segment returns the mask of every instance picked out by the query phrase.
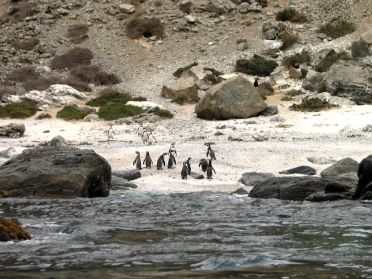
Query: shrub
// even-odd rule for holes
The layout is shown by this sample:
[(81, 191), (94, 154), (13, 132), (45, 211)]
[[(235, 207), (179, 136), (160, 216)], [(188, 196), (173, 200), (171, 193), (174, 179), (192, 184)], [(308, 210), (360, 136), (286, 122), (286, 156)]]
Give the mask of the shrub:
[(22, 119), (30, 117), (35, 114), (38, 110), (38, 108), (36, 104), (32, 102), (26, 101), (21, 101), (23, 102), (18, 102), (10, 103), (4, 106), (0, 106), (0, 118), (17, 118)]
[(137, 97), (132, 97), (132, 99), (130, 100), (135, 101), (147, 101), (147, 98), (139, 96)]
[(95, 65), (82, 65), (72, 69), (70, 72), (71, 77), (72, 77), (77, 80), (88, 83), (93, 83), (96, 85), (113, 85), (119, 83), (120, 83), (120, 78), (115, 75), (116, 74), (108, 73), (104, 72), (99, 66)]
[(53, 76), (43, 77), (45, 76), (41, 76), (35, 79), (31, 79), (23, 82), (22, 85), (24, 87), (26, 91), (36, 90), (40, 91), (48, 89), (50, 86), (51, 85), (56, 84), (60, 84), (61, 82), (60, 78)]
[(281, 49), (285, 50), (286, 49), (287, 49), (296, 43), (297, 43), (299, 38), (297, 34), (293, 32), (286, 30), (280, 33), (279, 33), (278, 37), (283, 43), (283, 45)]
[(325, 100), (319, 99), (321, 98), (307, 98), (302, 101), (302, 103), (298, 104), (294, 104), (290, 106), (290, 109), (296, 111), (316, 112), (333, 108), (338, 107), (337, 105), (332, 104)]
[(61, 84), (65, 84), (70, 86), (74, 88), (79, 91), (84, 92), (91, 92), (92, 90), (92, 88), (85, 82), (73, 79), (74, 78), (68, 78), (66, 79), (61, 81)]
[(284, 57), (283, 60), (283, 65), (287, 67), (289, 67), (291, 66), (296, 68), (300, 66), (299, 65), (306, 63), (310, 63), (311, 62), (311, 58), (310, 54), (307, 50), (303, 49), (301, 53), (296, 53), (290, 56)]
[(112, 102), (108, 102), (110, 103), (107, 103), (99, 109), (99, 113), (98, 114), (101, 119), (108, 120), (113, 120), (127, 117), (132, 116), (138, 115), (144, 112), (142, 108), (135, 106), (130, 105), (126, 105), (122, 103)]
[(362, 39), (353, 42), (351, 48), (352, 57), (355, 58), (364, 57), (369, 55), (370, 53), (369, 46), (367, 42), (366, 42)]
[(354, 24), (345, 20), (338, 20), (330, 22), (324, 24), (320, 26), (318, 32), (323, 33), (333, 38), (338, 38), (354, 32), (356, 29)]
[(238, 72), (244, 73), (250, 75), (265, 76), (269, 76), (271, 73), (278, 65), (275, 61), (270, 59), (266, 59), (265, 57), (258, 55), (255, 54), (251, 59), (239, 59), (236, 64), (235, 70)]
[(36, 38), (32, 38), (28, 39), (22, 40), (17, 40), (12, 43), (12, 46), (16, 48), (17, 49), (25, 50), (27, 51), (31, 51), (35, 46), (39, 44), (39, 40)]
[(77, 25), (72, 25), (68, 27), (67, 36), (67, 38), (69, 38), (71, 42), (75, 44), (79, 44), (81, 43), (89, 37), (87, 33), (88, 33), (89, 28), (87, 25), (83, 24), (75, 24)]
[(24, 67), (18, 68), (13, 70), (12, 72), (7, 75), (7, 79), (14, 81), (22, 82), (30, 80), (37, 79), (40, 77), (40, 74), (36, 71), (35, 67), (31, 66), (26, 66)]
[(155, 114), (163, 118), (173, 118), (173, 113), (170, 112), (170, 111), (163, 109), (161, 109), (157, 111), (156, 110)]
[(164, 36), (164, 28), (160, 20), (156, 18), (149, 18), (141, 17), (139, 18), (135, 18), (129, 21), (126, 27), (126, 32), (128, 37), (134, 39), (142, 37), (148, 38), (154, 36), (158, 38), (163, 38)]
[(307, 21), (307, 19), (305, 15), (297, 11), (295, 8), (291, 7), (287, 7), (277, 13), (276, 18), (276, 20), (281, 21), (289, 21), (294, 22), (303, 23)]
[(64, 54), (57, 56), (56, 56), (52, 59), (51, 66), (54, 69), (63, 69), (67, 68), (70, 69), (76, 66), (81, 65), (88, 65), (90, 64), (92, 59), (93, 59), (93, 54), (90, 49), (77, 47), (72, 49), (71, 49)]
[(49, 114), (47, 113), (44, 113), (40, 114), (37, 118), (38, 120), (49, 119), (53, 117)]
[(60, 118), (67, 121), (70, 120), (78, 120), (82, 119), (90, 113), (78, 109), (77, 107), (68, 105), (69, 106), (64, 106), (61, 110), (57, 112), (57, 118)]
[(128, 102), (132, 100), (132, 97), (127, 93), (121, 93), (112, 89), (106, 89), (100, 92), (100, 96), (91, 100), (87, 103), (87, 105), (95, 107), (101, 107), (111, 102), (112, 103), (120, 103), (124, 105)]
[(29, 1), (16, 1), (17, 3), (11, 7), (9, 11), (6, 15), (6, 19), (14, 23), (21, 21), (27, 17), (32, 16), (36, 13), (36, 3)]

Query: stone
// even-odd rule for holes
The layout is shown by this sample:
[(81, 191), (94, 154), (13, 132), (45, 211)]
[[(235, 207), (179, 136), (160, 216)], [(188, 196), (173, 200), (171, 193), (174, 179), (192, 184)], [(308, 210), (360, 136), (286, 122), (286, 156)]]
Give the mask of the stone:
[(0, 126), (0, 137), (17, 138), (23, 137), (23, 136), (25, 132), (25, 126), (26, 125), (22, 124), (11, 123), (5, 126)]
[(0, 221), (0, 242), (5, 242), (15, 240), (17, 241), (22, 240), (30, 240), (32, 239), (28, 231), (24, 229), (18, 221), (11, 219), (3, 219), (1, 220)]
[(8, 158), (6, 159), (14, 157), (16, 153), (16, 150), (12, 147), (10, 147), (6, 149), (0, 151), (0, 157), (3, 158)]
[(230, 194), (233, 195), (248, 195), (249, 193), (247, 190), (241, 187), (242, 188), (239, 188)]
[(269, 106), (261, 112), (260, 111), (259, 116), (271, 116), (279, 114), (279, 110), (277, 106)]
[(130, 105), (140, 107), (146, 110), (146, 109), (158, 107), (160, 109), (164, 109), (164, 107), (156, 103), (148, 101), (130, 101), (125, 104)]
[(179, 8), (183, 13), (190, 14), (192, 10), (192, 1), (188, 0), (182, 0), (179, 5)]
[(49, 145), (50, 147), (67, 146), (66, 140), (61, 136), (59, 135), (55, 137), (50, 141)]
[(161, 96), (170, 99), (175, 102), (179, 104), (190, 103), (194, 103), (199, 101), (198, 92), (197, 88), (192, 78), (181, 78), (167, 85), (164, 85), (162, 89)]
[(99, 114), (94, 113), (90, 113), (92, 114), (87, 114), (89, 115), (85, 116), (83, 120), (86, 122), (94, 122), (99, 121), (102, 119), (97, 115)]
[(297, 167), (283, 171), (278, 172), (281, 174), (297, 174), (310, 175), (314, 175), (316, 174), (316, 170), (313, 168), (309, 166), (301, 166)]
[(340, 193), (323, 193), (320, 192), (312, 194), (306, 198), (307, 201), (318, 202), (333, 201), (346, 199), (346, 197), (344, 194)]
[(355, 58), (362, 58), (368, 56), (370, 53), (369, 46), (367, 42), (361, 39), (357, 41), (355, 41), (353, 42), (351, 48), (352, 57)]
[(277, 27), (276, 27), (270, 22), (266, 22), (262, 25), (262, 29), (263, 37), (265, 40), (275, 40), (278, 36), (278, 32)]
[(325, 91), (325, 86), (324, 75), (321, 73), (311, 70), (309, 70), (306, 77), (303, 81), (302, 87), (307, 90), (314, 92), (321, 92)]
[(0, 167), (0, 198), (13, 197), (41, 197), (46, 198), (105, 197), (109, 195), (111, 179), (111, 168), (107, 161), (92, 150), (83, 150), (67, 146), (51, 147), (47, 146), (24, 150), (21, 154), (9, 160)]
[(327, 178), (328, 177), (335, 177), (342, 176), (346, 174), (350, 174), (352, 176), (356, 176), (358, 169), (359, 163), (351, 158), (345, 158), (343, 159), (338, 161), (329, 167), (325, 169), (320, 173), (321, 177)]
[(248, 75), (265, 76), (270, 76), (270, 74), (274, 71), (277, 66), (278, 68), (278, 63), (274, 60), (265, 58), (265, 57), (260, 55), (254, 54), (253, 58), (247, 59), (241, 59), (237, 60), (235, 68), (236, 72), (238, 72), (243, 73)]
[(370, 46), (372, 45), (372, 30), (369, 30), (367, 31), (361, 35), (361, 39), (364, 41)]
[(114, 171), (112, 174), (117, 177), (123, 178), (129, 181), (135, 180), (141, 177), (141, 172), (138, 170), (124, 170), (120, 171)]
[(186, 23), (187, 22), (192, 24), (196, 23), (197, 20), (195, 16), (189, 15), (185, 16)]
[(112, 174), (111, 181), (111, 189), (114, 190), (119, 190), (134, 189), (138, 187), (137, 185), (121, 177), (120, 177), (113, 175)]
[(300, 69), (297, 69), (293, 67), (290, 67), (289, 70), (289, 76), (294, 79), (297, 79), (298, 80), (302, 78), (302, 74)]
[(208, 90), (203, 98), (199, 102), (195, 108), (195, 112), (199, 118), (210, 119), (219, 119), (244, 118), (248, 118), (256, 115), (264, 110), (267, 106), (255, 87), (253, 85), (248, 79), (241, 75), (236, 76), (231, 78), (213, 86)]
[(254, 186), (261, 182), (270, 178), (274, 178), (275, 177), (272, 173), (268, 173), (250, 172), (245, 172), (247, 173), (243, 173), (241, 179), (238, 181), (246, 186)]
[(183, 73), (194, 67), (198, 66), (198, 62), (192, 62), (192, 63), (187, 65), (183, 67), (178, 68), (173, 74), (174, 77), (180, 78)]
[(190, 172), (190, 176), (194, 178), (195, 179), (204, 179), (204, 175), (203, 174), (192, 171)]
[(135, 10), (135, 6), (130, 4), (120, 4), (119, 7), (120, 12), (123, 12), (129, 14), (133, 13)]

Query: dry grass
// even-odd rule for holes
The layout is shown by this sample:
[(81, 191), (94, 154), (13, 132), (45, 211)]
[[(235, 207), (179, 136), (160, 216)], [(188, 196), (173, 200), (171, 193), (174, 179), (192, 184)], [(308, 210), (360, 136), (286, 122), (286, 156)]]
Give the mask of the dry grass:
[(325, 24), (321, 25), (318, 31), (319, 32), (323, 33), (333, 38), (337, 38), (342, 37), (348, 34), (353, 33), (356, 29), (356, 28), (354, 24), (345, 20), (337, 20), (335, 21), (329, 22)]
[(31, 66), (26, 66), (24, 67), (18, 68), (13, 70), (12, 72), (7, 75), (7, 79), (14, 81), (23, 82), (29, 80), (36, 79), (40, 77), (40, 74), (36, 71), (35, 67)]
[(93, 59), (93, 54), (90, 49), (77, 47), (72, 49), (71, 49), (64, 54), (57, 56), (54, 57), (51, 63), (52, 70), (53, 69), (70, 69), (77, 66), (82, 65), (88, 65), (90, 64), (92, 59)]
[(164, 27), (160, 20), (156, 18), (152, 18), (138, 17), (140, 18), (135, 18), (129, 21), (126, 27), (126, 32), (128, 37), (134, 39), (140, 38), (142, 37), (149, 38), (154, 36), (158, 38), (163, 38), (164, 36)]
[(87, 25), (83, 24), (75, 24), (77, 25), (73, 25), (69, 26), (67, 34), (67, 38), (69, 38), (71, 42), (75, 44), (79, 44), (83, 42), (85, 40), (89, 38), (88, 33), (89, 28)]
[(100, 68), (99, 66), (95, 65), (83, 65), (72, 69), (70, 72), (71, 77), (76, 80), (88, 83), (92, 83), (96, 85), (113, 85), (119, 83), (120, 83), (120, 78), (116, 76), (117, 75), (111, 73), (107, 73)]
[(12, 46), (16, 48), (17, 49), (23, 50), (30, 51), (37, 45), (39, 44), (39, 40), (36, 38), (31, 38), (29, 39), (21, 40), (17, 40), (12, 43)]
[(276, 20), (281, 21), (288, 21), (292, 22), (301, 23), (307, 22), (307, 17), (302, 13), (298, 12), (295, 8), (291, 7), (287, 7), (277, 13), (276, 18)]

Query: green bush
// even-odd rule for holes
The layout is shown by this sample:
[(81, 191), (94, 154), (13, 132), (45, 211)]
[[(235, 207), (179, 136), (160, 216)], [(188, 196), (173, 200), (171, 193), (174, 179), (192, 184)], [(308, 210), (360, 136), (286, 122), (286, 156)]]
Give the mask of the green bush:
[(125, 104), (120, 102), (109, 102), (99, 108), (99, 112), (98, 114), (101, 119), (108, 120), (114, 120), (131, 116), (139, 115), (145, 111), (141, 108), (136, 106), (128, 105)]
[(89, 114), (88, 112), (84, 112), (73, 106), (68, 105), (68, 106), (63, 107), (60, 111), (57, 112), (57, 118), (60, 118), (67, 121), (70, 120), (78, 120), (82, 119)]
[(155, 114), (163, 118), (173, 118), (173, 114), (169, 111), (164, 109), (161, 109), (157, 111), (156, 110)]
[(294, 104), (289, 107), (292, 110), (297, 111), (312, 112), (316, 112), (333, 108), (338, 107), (339, 106), (332, 104), (325, 100), (319, 99), (321, 98), (307, 98), (302, 101), (302, 103), (298, 104)]
[(125, 104), (133, 99), (132, 98), (128, 93), (121, 93), (117, 91), (109, 89), (104, 89), (106, 90), (101, 91), (101, 95), (98, 97), (91, 100), (87, 103), (87, 105), (95, 107), (101, 107), (105, 105), (110, 102), (114, 103), (118, 103)]
[(356, 29), (354, 24), (345, 20), (338, 20), (330, 22), (329, 22), (325, 24), (321, 25), (318, 31), (327, 35), (333, 38), (338, 38), (354, 32)]
[(32, 102), (26, 101), (21, 101), (23, 102), (18, 102), (10, 103), (4, 106), (0, 106), (0, 118), (13, 118), (22, 119), (30, 117), (34, 115), (38, 110), (38, 108), (36, 104)]
[(294, 22), (303, 23), (307, 21), (307, 19), (305, 15), (297, 11), (295, 8), (291, 7), (287, 7), (277, 13), (276, 18), (276, 20), (281, 21), (289, 21)]

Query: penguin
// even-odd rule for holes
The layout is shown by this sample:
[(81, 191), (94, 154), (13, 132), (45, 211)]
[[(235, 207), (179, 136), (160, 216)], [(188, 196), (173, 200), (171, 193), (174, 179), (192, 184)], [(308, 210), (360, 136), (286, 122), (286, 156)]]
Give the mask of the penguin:
[(191, 163), (190, 162), (191, 158), (190, 157), (183, 163), (187, 163), (186, 164), (188, 168), (188, 175), (192, 174), (191, 173)]
[(177, 153), (175, 147), (175, 143), (172, 143), (170, 147), (170, 151), (174, 152), (177, 157)]
[(157, 163), (157, 170), (162, 170), (163, 168), (164, 165), (165, 167), (165, 163), (164, 156), (168, 155), (168, 153), (164, 153), (158, 158)]
[(215, 152), (214, 151), (211, 147), (211, 144), (209, 143), (206, 144), (208, 147), (206, 156), (208, 157), (209, 155), (212, 160), (216, 160)]
[(136, 169), (142, 170), (140, 169), (142, 169), (141, 165), (140, 152), (137, 151), (135, 152), (137, 155), (133, 163), (134, 166), (136, 163)]
[(170, 148), (169, 152), (168, 165), (168, 169), (174, 168), (173, 167), (173, 165), (176, 165), (176, 161), (174, 156), (173, 153), (174, 152), (176, 151), (172, 151)]
[(146, 154), (145, 158), (143, 162), (143, 165), (146, 165), (146, 168), (151, 168), (151, 167), (153, 163), (153, 162), (150, 156), (149, 152), (146, 152)]
[(254, 87), (258, 87), (259, 84), (258, 83), (259, 78), (257, 76), (256, 78), (255, 76)]
[(189, 169), (187, 161), (185, 161), (184, 163), (183, 161), (183, 166), (181, 172), (181, 178), (183, 179), (187, 179), (187, 177)]
[(206, 159), (201, 159), (199, 163), (199, 167), (201, 167), (203, 172), (205, 173), (207, 170), (208, 164), (208, 160)]
[(113, 125), (111, 124), (110, 123), (109, 128), (107, 132), (107, 141), (114, 140), (115, 131), (113, 129)]
[(212, 177), (213, 171), (216, 175), (216, 172), (213, 167), (212, 164), (212, 159), (210, 159), (209, 162), (207, 169), (207, 177), (208, 179), (212, 179)]

